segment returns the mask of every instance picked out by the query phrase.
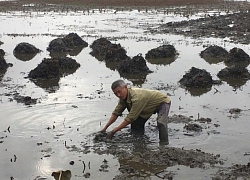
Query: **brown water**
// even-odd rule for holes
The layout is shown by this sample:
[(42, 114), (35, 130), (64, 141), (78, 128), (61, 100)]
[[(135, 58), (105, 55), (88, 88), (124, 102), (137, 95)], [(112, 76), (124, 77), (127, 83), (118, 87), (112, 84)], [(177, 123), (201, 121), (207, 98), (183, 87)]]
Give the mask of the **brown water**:
[[(208, 153), (220, 154), (226, 161), (224, 166), (229, 166), (233, 163), (246, 164), (249, 160), (249, 156), (243, 156), (250, 148), (249, 116), (250, 112), (249, 107), (250, 85), (248, 80), (239, 87), (232, 86), (225, 82), (219, 86), (215, 86), (208, 92), (190, 92), (178, 86), (178, 81), (192, 66), (207, 70), (217, 80), (216, 74), (225, 67), (224, 63), (210, 64), (200, 57), (199, 53), (208, 45), (216, 44), (228, 50), (234, 47), (242, 48), (246, 53), (250, 54), (250, 45), (245, 45), (228, 43), (225, 39), (193, 39), (186, 37), (168, 34), (150, 34), (146, 32), (148, 28), (164, 23), (186, 19), (183, 15), (164, 14), (162, 10), (139, 11), (133, 10), (119, 11), (115, 14), (111, 8), (102, 13), (97, 10), (86, 12), (14, 12), (0, 13), (0, 41), (5, 42), (0, 48), (6, 52), (5, 60), (9, 63), (14, 63), (8, 70), (0, 83), (0, 142), (0, 179), (36, 179), (43, 178), (52, 179), (51, 172), (62, 169), (71, 169), (74, 179), (82, 179), (83, 162), (92, 164), (87, 171), (91, 173), (91, 179), (111, 179), (118, 174), (119, 163), (117, 159), (110, 155), (99, 155), (92, 152), (87, 154), (77, 151), (71, 151), (64, 145), (79, 147), (81, 143), (93, 146), (92, 134), (100, 130), (105, 123), (116, 104), (117, 100), (110, 89), (110, 84), (115, 80), (121, 78), (118, 72), (111, 69), (90, 55), (91, 48), (87, 47), (72, 57), (81, 64), (80, 68), (73, 74), (60, 79), (58, 86), (53, 87), (49, 84), (37, 87), (33, 82), (26, 78), (30, 70), (34, 69), (44, 58), (50, 58), (49, 54), (46, 50), (50, 41), (60, 35), (65, 35), (72, 32), (76, 33), (90, 44), (95, 40), (101, 37), (109, 37), (113, 43), (119, 43), (127, 50), (127, 54), (132, 57), (140, 53), (144, 56), (148, 50), (164, 44), (173, 44), (179, 53), (178, 58), (169, 64), (153, 64), (147, 62), (148, 67), (154, 72), (148, 75), (138, 83), (134, 83), (133, 78), (124, 80), (132, 86), (136, 86), (153, 89), (168, 85), (173, 88), (161, 91), (171, 94), (172, 104), (170, 115), (179, 114), (187, 116), (212, 118), (211, 128), (206, 129), (200, 134), (190, 137), (184, 135), (183, 131), (175, 131), (175, 129), (182, 129), (183, 124), (169, 124), (170, 132), (170, 146), (188, 149), (200, 149)], [(214, 170), (193, 169), (182, 166), (176, 166), (169, 169), (177, 172), (176, 179), (210, 179)], [(13, 54), (13, 50), (19, 42), (29, 42), (44, 51), (32, 59), (23, 61), (16, 58)], [(21, 95), (39, 99), (39, 103), (29, 106), (17, 102), (12, 98), (15, 91)], [(145, 134), (150, 138), (148, 146), (158, 146), (158, 139), (157, 134), (150, 132)], [(105, 158), (109, 163), (109, 172), (103, 172), (99, 171), (101, 163)], [(241, 114), (233, 117), (228, 111), (232, 108), (239, 108), (243, 110)], [(189, 18), (196, 18), (204, 15), (200, 13)], [(152, 174), (151, 179), (160, 179)], [(213, 124), (220, 124), (218, 128), (214, 128)], [(69, 161), (74, 161), (75, 165), (70, 165)], [(116, 124), (123, 119), (119, 119)]]

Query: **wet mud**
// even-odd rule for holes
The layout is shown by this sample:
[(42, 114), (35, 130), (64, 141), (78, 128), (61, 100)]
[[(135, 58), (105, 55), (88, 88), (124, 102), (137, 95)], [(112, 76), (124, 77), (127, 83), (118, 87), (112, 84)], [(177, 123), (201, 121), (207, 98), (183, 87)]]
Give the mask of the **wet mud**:
[[(220, 158), (220, 154), (213, 154), (204, 152), (199, 149), (190, 149), (178, 148), (165, 145), (156, 146), (150, 147), (150, 138), (146, 136), (148, 135), (132, 132), (128, 127), (124, 132), (116, 134), (114, 138), (111, 140), (106, 139), (106, 133), (101, 132), (90, 135), (90, 137), (94, 142), (93, 146), (89, 146), (86, 142), (82, 141), (81, 147), (74, 146), (76, 145), (66, 147), (71, 151), (79, 152), (87, 154), (93, 151), (94, 152), (101, 155), (106, 154), (110, 154), (118, 158), (120, 165), (119, 170), (121, 174), (116, 176), (112, 179), (122, 179), (126, 180), (131, 179), (144, 179), (154, 175), (161, 179), (174, 179), (175, 175), (172, 171), (165, 170), (169, 167), (180, 165), (186, 166), (190, 168), (194, 168), (207, 169), (224, 164), (224, 160)], [(212, 121), (210, 118), (206, 118), (200, 117), (199, 119), (195, 119), (181, 115), (174, 115), (169, 117), (169, 123), (183, 124), (183, 128), (175, 131), (183, 131), (183, 134), (189, 136), (198, 136), (202, 129), (209, 132), (216, 131), (216, 125), (214, 130), (211, 129)], [(158, 129), (153, 124), (149, 123), (146, 127), (147, 132), (158, 134)], [(109, 171), (104, 169), (109, 166), (107, 162), (102, 167), (102, 171)]]
[(242, 9), (243, 12), (223, 15), (216, 14), (214, 15), (208, 15), (204, 18), (200, 18), (195, 20), (189, 20), (178, 22), (170, 22), (166, 24), (160, 26), (160, 28), (150, 31), (153, 33), (170, 33), (179, 34), (195, 38), (204, 37), (209, 37), (224, 38), (228, 37), (230, 42), (245, 44), (249, 44), (250, 40), (249, 37), (250, 33), (248, 30), (250, 26), (248, 19), (250, 13), (248, 10), (249, 5), (245, 7), (243, 4)]

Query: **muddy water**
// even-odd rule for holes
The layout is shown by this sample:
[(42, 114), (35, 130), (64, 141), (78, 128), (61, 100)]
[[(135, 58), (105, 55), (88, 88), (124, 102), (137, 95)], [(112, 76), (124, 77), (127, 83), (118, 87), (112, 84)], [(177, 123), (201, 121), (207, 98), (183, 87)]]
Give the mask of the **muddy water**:
[[(90, 44), (99, 37), (108, 37), (113, 43), (119, 43), (127, 50), (127, 54), (132, 57), (140, 53), (144, 55), (151, 49), (167, 43), (174, 45), (180, 55), (176, 60), (167, 64), (156, 64), (147, 62), (148, 67), (154, 72), (139, 80), (134, 77), (124, 80), (132, 86), (154, 89), (158, 89), (171, 95), (172, 103), (170, 115), (179, 114), (187, 116), (211, 118), (213, 123), (205, 126), (204, 131), (187, 137), (183, 129), (184, 123), (169, 123), (170, 133), (170, 146), (188, 149), (199, 149), (209, 153), (220, 154), (225, 161), (225, 168), (233, 163), (246, 164), (249, 160), (249, 156), (244, 156), (249, 150), (250, 133), (248, 129), (250, 112), (249, 107), (250, 86), (249, 82), (244, 83), (239, 86), (226, 83), (218, 86), (214, 86), (208, 91), (189, 92), (178, 86), (178, 81), (192, 66), (204, 69), (211, 73), (214, 79), (218, 79), (216, 75), (222, 68), (226, 67), (223, 63), (211, 64), (200, 58), (199, 54), (207, 45), (216, 44), (228, 50), (234, 47), (239, 47), (250, 55), (250, 45), (233, 44), (221, 39), (193, 39), (186, 37), (168, 34), (151, 34), (147, 33), (148, 28), (172, 21), (187, 19), (181, 15), (165, 14), (160, 10), (140, 11), (130, 10), (114, 12), (114, 10), (109, 9), (103, 12), (96, 10), (88, 12), (12, 12), (0, 14), (1, 21), (0, 40), (5, 43), (0, 47), (6, 52), (5, 58), (7, 62), (13, 64), (4, 75), (0, 84), (1, 101), (0, 106), (0, 171), (1, 179), (9, 179), (13, 177), (17, 179), (52, 179), (51, 175), (53, 171), (70, 169), (74, 179), (82, 179), (84, 173), (90, 172), (90, 179), (110, 179), (119, 174), (119, 159), (110, 155), (100, 155), (92, 152), (93, 140), (93, 133), (98, 132), (106, 122), (117, 101), (110, 89), (110, 84), (120, 77), (119, 73), (90, 55), (91, 48), (86, 47), (80, 53), (71, 56), (82, 65), (75, 73), (61, 78), (58, 85), (45, 84), (37, 86), (33, 82), (26, 78), (30, 70), (34, 69), (43, 59), (50, 56), (46, 49), (50, 41), (59, 36), (74, 32), (81, 36), (84, 40)], [(207, 169), (191, 168), (183, 166), (175, 166), (168, 169), (176, 173), (175, 179), (210, 179), (217, 169)], [(13, 55), (13, 50), (19, 42), (29, 42), (44, 51), (29, 60), (20, 60)], [(14, 93), (39, 99), (37, 104), (29, 106), (17, 102), (13, 99)], [(147, 140), (145, 146), (156, 148), (159, 146), (157, 132), (149, 129), (146, 134)], [(160, 179), (154, 175), (156, 169), (161, 169), (162, 167), (147, 168), (139, 163), (138, 168), (144, 167), (147, 171), (148, 178)], [(108, 172), (99, 171), (104, 159), (108, 161)], [(239, 108), (243, 110), (239, 115), (229, 114), (230, 108)], [(89, 146), (90, 152), (83, 152), (81, 145)], [(132, 146), (136, 146), (125, 141), (120, 143), (122, 148), (127, 143)], [(204, 15), (200, 13), (188, 18), (197, 18)], [(83, 169), (83, 163), (90, 165)], [(75, 161), (73, 165), (69, 165), (71, 161)], [(153, 115), (151, 121), (155, 124)], [(220, 125), (216, 128), (214, 124)], [(127, 132), (126, 129), (120, 133)], [(129, 152), (131, 147), (127, 147)]]

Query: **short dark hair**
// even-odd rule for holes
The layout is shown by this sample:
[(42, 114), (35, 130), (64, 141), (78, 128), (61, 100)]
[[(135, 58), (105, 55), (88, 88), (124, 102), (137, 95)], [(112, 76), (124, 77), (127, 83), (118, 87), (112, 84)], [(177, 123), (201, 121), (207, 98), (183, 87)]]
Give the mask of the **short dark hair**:
[(126, 86), (126, 84), (123, 80), (119, 79), (121, 80), (117, 80), (112, 83), (111, 88), (113, 90), (118, 87), (122, 87)]

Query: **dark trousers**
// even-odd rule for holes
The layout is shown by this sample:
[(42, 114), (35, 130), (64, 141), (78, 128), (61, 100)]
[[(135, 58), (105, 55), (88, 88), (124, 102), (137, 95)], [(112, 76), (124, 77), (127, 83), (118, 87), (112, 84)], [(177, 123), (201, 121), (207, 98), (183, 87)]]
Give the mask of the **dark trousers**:
[(148, 119), (141, 118), (143, 117), (138, 117), (136, 120), (131, 123), (131, 131), (134, 132), (144, 133), (145, 128), (145, 124), (147, 120)]
[[(160, 142), (165, 143), (163, 144), (167, 144), (169, 143), (168, 138), (168, 127), (167, 122), (168, 124), (168, 116), (171, 103), (163, 103), (156, 109), (155, 113), (157, 113), (157, 126), (159, 130), (159, 136)], [(131, 131), (133, 132), (140, 133), (144, 133), (145, 125), (147, 119), (141, 118), (143, 117), (138, 117), (135, 121), (131, 123)]]

